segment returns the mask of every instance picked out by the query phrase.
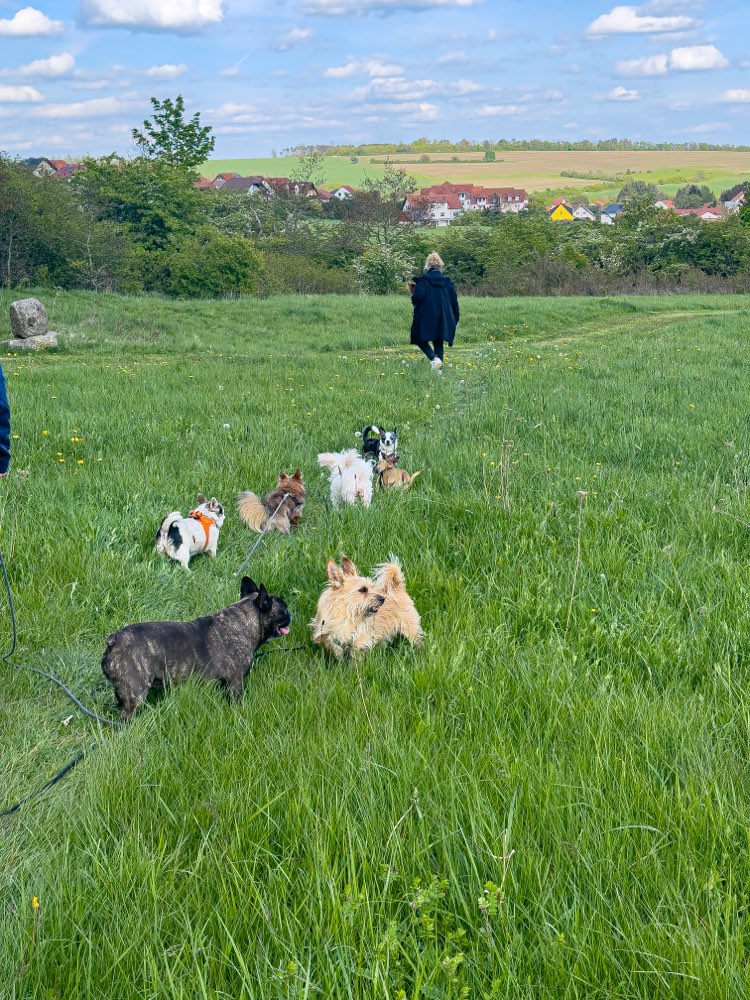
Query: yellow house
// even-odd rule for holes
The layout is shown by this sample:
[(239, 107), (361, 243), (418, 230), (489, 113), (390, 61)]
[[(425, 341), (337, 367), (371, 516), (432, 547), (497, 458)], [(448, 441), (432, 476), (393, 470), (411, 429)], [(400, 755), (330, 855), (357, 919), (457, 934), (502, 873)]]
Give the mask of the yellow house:
[(573, 210), (565, 203), (561, 202), (551, 207), (548, 211), (548, 216), (552, 221), (559, 222), (563, 221), (570, 222), (574, 220)]

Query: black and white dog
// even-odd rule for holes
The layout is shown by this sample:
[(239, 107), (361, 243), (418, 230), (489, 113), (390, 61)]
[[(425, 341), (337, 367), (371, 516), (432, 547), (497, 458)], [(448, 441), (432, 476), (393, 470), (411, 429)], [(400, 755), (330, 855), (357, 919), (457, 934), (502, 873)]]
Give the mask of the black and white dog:
[(362, 453), (364, 458), (373, 464), (383, 460), (388, 460), (394, 463), (398, 460), (397, 447), (398, 443), (397, 436), (397, 431), (395, 427), (391, 430), (380, 429), (377, 425), (367, 425), (362, 432)]
[(198, 507), (190, 512), (186, 519), (179, 511), (171, 512), (163, 521), (156, 535), (156, 551), (178, 562), (188, 571), (190, 558), (195, 553), (208, 551), (212, 558), (216, 558), (219, 531), (225, 521), (225, 514), (222, 505), (214, 498), (207, 500), (203, 494), (198, 494)]

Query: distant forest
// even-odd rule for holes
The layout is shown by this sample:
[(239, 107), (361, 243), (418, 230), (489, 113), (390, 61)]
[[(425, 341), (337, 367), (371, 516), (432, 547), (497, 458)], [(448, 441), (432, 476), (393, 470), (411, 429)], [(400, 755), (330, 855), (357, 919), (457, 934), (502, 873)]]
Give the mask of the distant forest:
[(671, 143), (667, 142), (655, 143), (614, 138), (595, 141), (582, 140), (574, 142), (562, 141), (507, 139), (474, 141), (466, 139), (455, 142), (443, 139), (432, 140), (427, 137), (422, 137), (411, 142), (354, 144), (298, 145), (281, 151), (280, 156), (305, 156), (314, 153), (322, 153), (326, 155), (365, 156), (434, 152), (459, 153), (495, 151), (721, 151), (750, 152), (750, 145), (717, 144), (697, 142)]

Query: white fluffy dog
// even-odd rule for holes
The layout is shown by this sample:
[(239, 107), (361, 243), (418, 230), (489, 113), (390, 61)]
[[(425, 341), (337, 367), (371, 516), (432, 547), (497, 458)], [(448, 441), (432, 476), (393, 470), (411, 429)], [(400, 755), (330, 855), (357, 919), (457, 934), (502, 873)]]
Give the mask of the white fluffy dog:
[(178, 511), (171, 512), (163, 521), (156, 535), (156, 551), (178, 562), (189, 572), (189, 561), (193, 554), (207, 551), (212, 558), (216, 558), (219, 533), (225, 519), (224, 509), (216, 499), (207, 500), (205, 496), (198, 494), (198, 507), (186, 518)]
[(318, 455), (319, 466), (330, 470), (330, 490), (331, 502), (335, 506), (342, 504), (354, 504), (359, 497), (366, 508), (370, 506), (373, 489), (373, 469), (371, 464), (360, 456), (356, 449), (351, 449), (338, 453), (322, 453)]

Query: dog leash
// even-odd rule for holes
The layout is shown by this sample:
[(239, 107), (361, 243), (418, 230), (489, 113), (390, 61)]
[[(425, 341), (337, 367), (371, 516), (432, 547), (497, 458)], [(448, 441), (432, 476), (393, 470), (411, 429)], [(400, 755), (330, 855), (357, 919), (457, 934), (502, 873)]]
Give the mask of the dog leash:
[(260, 534), (258, 539), (241, 565), (234, 575), (236, 577), (240, 575), (258, 548), (262, 541), (264, 536), (269, 529), (273, 519), (280, 509), (284, 502), (291, 494), (285, 493), (273, 514), (269, 518)]
[[(111, 726), (120, 726), (119, 722), (101, 717), (84, 706), (78, 699), (58, 678), (40, 669), (12, 662), (11, 658), (17, 646), (17, 624), (13, 596), (6, 565), (2, 551), (0, 549), (0, 562), (11, 619), (12, 636), (9, 650), (0, 656), (0, 660), (16, 671), (25, 670), (42, 676), (59, 686), (84, 714), (103, 724)], [(0, 812), (0, 818), (11, 815), (18, 811), (27, 803), (53, 786), (72, 770), (89, 754), (82, 750), (50, 779), (39, 788), (10, 807)], [(100, 744), (94, 743), (88, 752), (97, 748)]]

